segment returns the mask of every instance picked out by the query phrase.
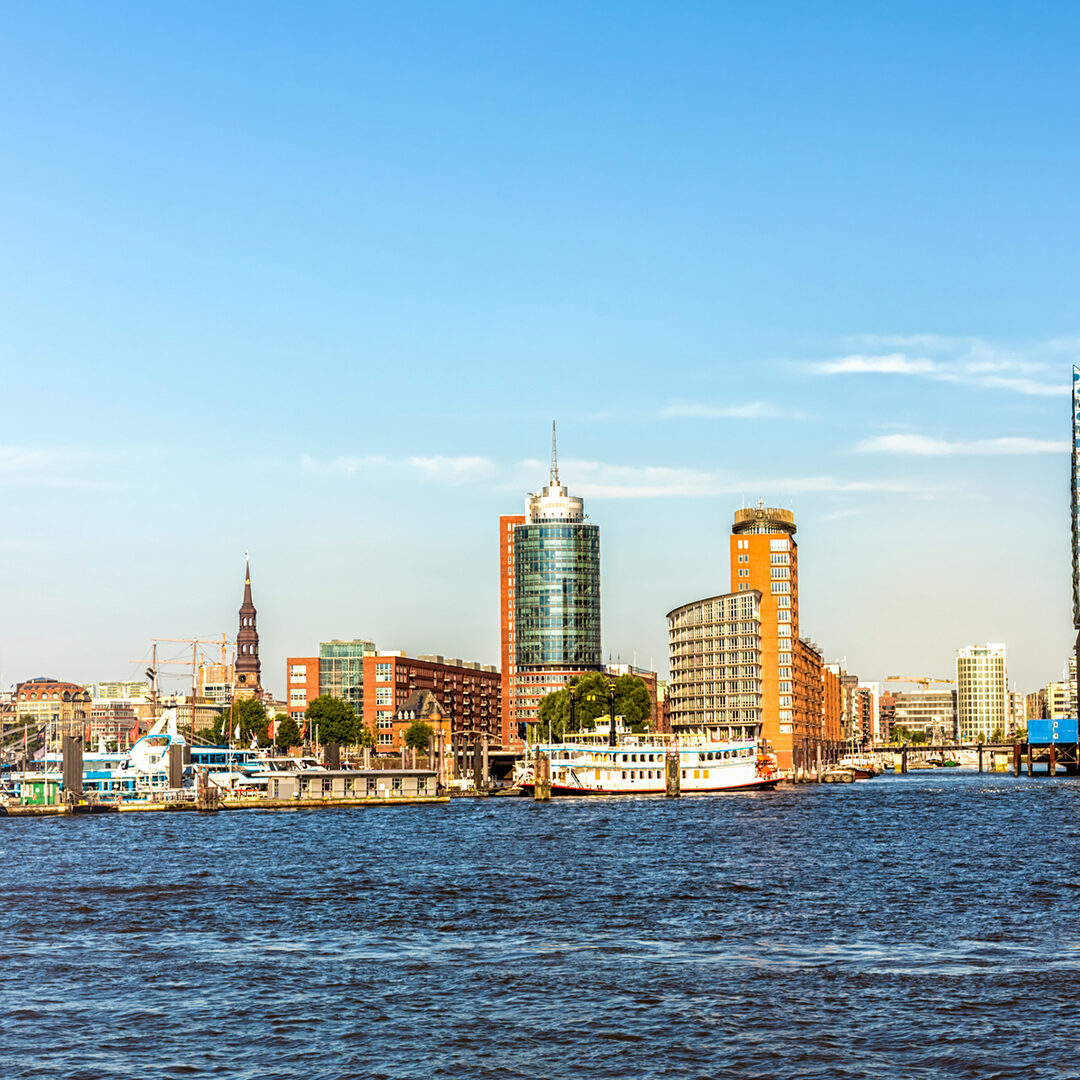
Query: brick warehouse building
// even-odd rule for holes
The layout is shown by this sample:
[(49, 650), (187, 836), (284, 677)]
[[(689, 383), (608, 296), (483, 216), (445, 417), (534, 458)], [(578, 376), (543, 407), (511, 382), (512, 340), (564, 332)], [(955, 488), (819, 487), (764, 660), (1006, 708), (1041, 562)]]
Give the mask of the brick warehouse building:
[(423, 655), (412, 659), (402, 653), (381, 653), (365, 657), (363, 720), (375, 734), (378, 751), (400, 752), (404, 727), (394, 724), (394, 715), (416, 691), (429, 690), (449, 717), (452, 737), (465, 736), (464, 741), (471, 742), (476, 734), (486, 736), (493, 746), (499, 745), (502, 735), (500, 672), (496, 667), (437, 655)]
[(323, 657), (290, 657), (286, 659), (286, 682), (290, 716), (301, 724), (308, 704), (321, 694), (342, 697), (350, 702), (375, 736), (377, 749), (387, 753), (400, 751), (402, 728), (394, 723), (394, 716), (413, 692), (423, 690), (432, 693), (450, 718), (452, 734), (479, 733), (498, 746), (502, 737), (500, 672), (496, 667), (437, 655), (408, 656), (401, 652), (378, 653), (373, 646), (358, 657), (363, 667), (343, 690), (335, 680), (326, 678), (323, 669), (327, 662)]

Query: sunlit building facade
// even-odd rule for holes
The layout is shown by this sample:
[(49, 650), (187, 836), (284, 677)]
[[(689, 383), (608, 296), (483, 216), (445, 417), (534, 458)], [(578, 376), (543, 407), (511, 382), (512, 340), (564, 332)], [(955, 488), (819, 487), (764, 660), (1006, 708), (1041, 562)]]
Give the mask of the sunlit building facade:
[(981, 646), (969, 646), (958, 651), (956, 664), (958, 736), (961, 742), (987, 741), (996, 734), (1003, 735), (1008, 731), (1008, 703), (1006, 649), (1004, 644), (989, 643)]
[(762, 676), (761, 655), (761, 592), (753, 590), (715, 596), (683, 605), (668, 613), (670, 674), (665, 697), (666, 721), (674, 734), (728, 738), (757, 737), (761, 721)]

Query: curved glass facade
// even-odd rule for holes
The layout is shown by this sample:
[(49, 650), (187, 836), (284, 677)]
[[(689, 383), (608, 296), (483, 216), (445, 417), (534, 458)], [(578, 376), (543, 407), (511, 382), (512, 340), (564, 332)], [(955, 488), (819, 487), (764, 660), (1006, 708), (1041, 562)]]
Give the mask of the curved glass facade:
[(516, 662), (519, 667), (599, 667), (602, 662), (601, 637), (599, 526), (578, 522), (554, 522), (516, 525), (514, 542), (516, 565), (515, 602), (516, 630)]

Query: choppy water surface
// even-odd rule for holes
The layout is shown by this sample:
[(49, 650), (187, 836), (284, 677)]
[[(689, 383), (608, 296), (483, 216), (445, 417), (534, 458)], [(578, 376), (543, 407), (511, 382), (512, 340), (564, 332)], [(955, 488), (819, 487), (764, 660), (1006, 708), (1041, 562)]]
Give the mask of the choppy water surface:
[(0, 821), (0, 1077), (126, 1078), (567, 1077), (1075, 1077), (1080, 989), (1080, 782), (948, 772), (850, 784), (676, 800), (462, 800), (443, 806), (280, 813), (244, 812)]

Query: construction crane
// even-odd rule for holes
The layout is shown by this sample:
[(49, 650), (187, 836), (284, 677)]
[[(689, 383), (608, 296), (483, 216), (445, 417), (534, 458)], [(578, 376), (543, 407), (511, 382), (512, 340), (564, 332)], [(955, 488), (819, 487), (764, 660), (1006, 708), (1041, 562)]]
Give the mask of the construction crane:
[(896, 682), (920, 685), (924, 691), (928, 690), (930, 683), (954, 684), (955, 680), (949, 679), (944, 679), (922, 676), (891, 675), (884, 680), (886, 683)]

